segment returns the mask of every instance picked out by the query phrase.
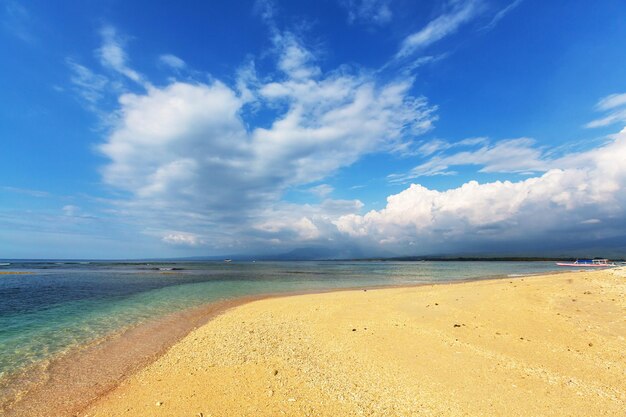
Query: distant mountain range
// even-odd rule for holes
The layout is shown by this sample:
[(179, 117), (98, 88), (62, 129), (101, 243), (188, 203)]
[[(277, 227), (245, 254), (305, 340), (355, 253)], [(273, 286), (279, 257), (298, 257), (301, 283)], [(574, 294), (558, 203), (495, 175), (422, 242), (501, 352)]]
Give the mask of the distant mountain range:
[[(237, 261), (298, 261), (331, 260), (370, 261), (486, 261), (563, 261), (575, 259), (578, 257), (564, 254), (553, 256), (532, 256), (497, 254), (486, 254), (482, 255), (472, 254), (441, 254), (406, 256), (374, 256), (366, 256), (364, 252), (356, 248), (342, 249), (323, 247), (301, 247), (285, 253), (257, 255), (237, 254), (218, 256), (201, 256), (181, 258), (175, 260), (200, 261), (220, 261), (226, 259), (231, 259)], [(590, 258), (605, 258), (602, 254), (597, 255)], [(624, 259), (613, 259), (617, 261), (624, 261)]]

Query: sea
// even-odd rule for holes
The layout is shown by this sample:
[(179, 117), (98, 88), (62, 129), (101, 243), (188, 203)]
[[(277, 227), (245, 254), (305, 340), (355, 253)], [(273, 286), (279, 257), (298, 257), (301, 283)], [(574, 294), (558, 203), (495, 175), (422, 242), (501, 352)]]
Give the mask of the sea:
[(250, 296), (269, 294), (275, 295), (352, 288), (365, 288), (439, 283), (488, 278), (510, 278), (556, 271), (558, 267), (552, 262), (474, 262), (436, 261), (406, 262), (372, 261), (232, 262), (165, 262), (143, 261), (131, 262), (75, 261), (26, 261), (0, 260), (0, 387), (5, 379), (13, 381), (22, 372), (77, 348), (176, 313), (208, 304)]

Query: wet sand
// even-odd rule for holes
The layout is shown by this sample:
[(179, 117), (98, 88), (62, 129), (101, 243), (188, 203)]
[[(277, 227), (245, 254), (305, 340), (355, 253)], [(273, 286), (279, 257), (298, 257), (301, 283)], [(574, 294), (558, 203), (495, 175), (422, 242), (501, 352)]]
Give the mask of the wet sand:
[(566, 415), (570, 416), (621, 415), (626, 407), (626, 284), (625, 277), (606, 271), (596, 271), (523, 278), (491, 280), (419, 287), (338, 292), (267, 299), (238, 306), (192, 332), (155, 361), (94, 402), (82, 415), (87, 416), (309, 416), (401, 416)]
[(135, 326), (118, 334), (114, 334), (85, 346), (77, 347), (47, 362), (38, 364), (27, 370), (16, 375), (10, 376), (0, 385), (0, 416), (7, 417), (60, 417), (77, 415), (94, 401), (113, 389), (123, 380), (155, 360), (174, 344), (194, 329), (204, 324), (213, 317), (235, 306), (263, 298), (263, 295), (219, 302), (173, 314)]

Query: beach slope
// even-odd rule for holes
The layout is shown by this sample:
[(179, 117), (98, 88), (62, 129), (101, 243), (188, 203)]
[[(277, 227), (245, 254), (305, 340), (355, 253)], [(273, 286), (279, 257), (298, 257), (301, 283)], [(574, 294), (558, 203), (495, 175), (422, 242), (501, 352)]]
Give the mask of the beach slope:
[(82, 413), (89, 416), (410, 416), (563, 416), (622, 415), (626, 407), (626, 278), (606, 271), (598, 271), (401, 288), (349, 291), (260, 300), (232, 309), (190, 334), (149, 367), (137, 373)]

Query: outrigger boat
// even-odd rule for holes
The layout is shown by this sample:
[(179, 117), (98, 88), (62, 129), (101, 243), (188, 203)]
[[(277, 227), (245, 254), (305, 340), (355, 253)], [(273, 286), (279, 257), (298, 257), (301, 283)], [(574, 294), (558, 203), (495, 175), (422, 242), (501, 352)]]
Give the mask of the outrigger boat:
[(618, 266), (612, 262), (607, 259), (578, 259), (573, 262), (557, 262), (556, 264), (557, 266), (574, 267), (611, 267)]

